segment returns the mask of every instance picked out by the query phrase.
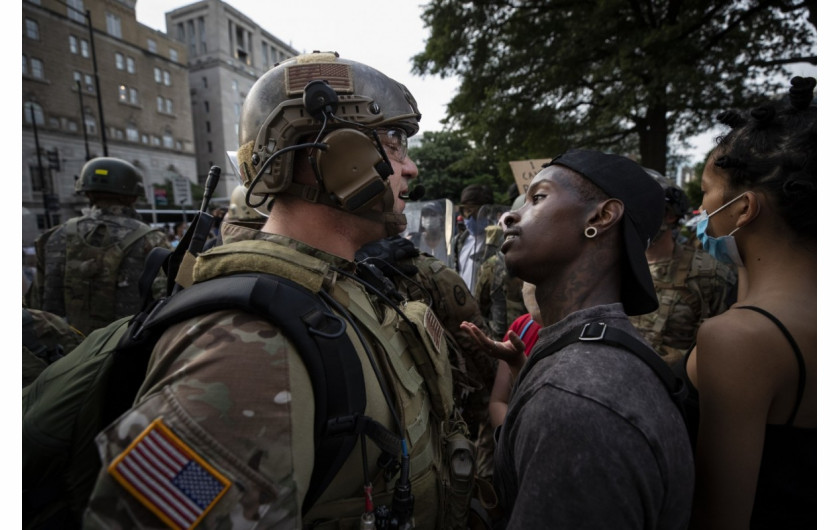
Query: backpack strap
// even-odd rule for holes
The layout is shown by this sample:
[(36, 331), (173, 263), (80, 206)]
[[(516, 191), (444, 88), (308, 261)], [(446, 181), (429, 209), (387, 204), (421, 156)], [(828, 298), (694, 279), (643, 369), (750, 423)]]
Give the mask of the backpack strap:
[(685, 418), (685, 401), (688, 395), (688, 391), (683, 381), (676, 377), (665, 361), (648, 345), (622, 329), (607, 325), (602, 322), (588, 322), (569, 331), (558, 338), (543, 345), (539, 345), (530, 356), (528, 362), (518, 377), (518, 381), (523, 381), (528, 372), (541, 360), (548, 357), (575, 342), (600, 342), (625, 349), (644, 362), (657, 376), (666, 388), (672, 400), (677, 407), (682, 417)]
[(199, 282), (157, 303), (148, 315), (140, 314), (133, 320), (114, 356), (114, 364), (105, 405), (109, 410), (105, 415), (103, 427), (132, 406), (137, 389), (142, 385), (152, 348), (164, 331), (174, 324), (196, 316), (226, 309), (236, 309), (249, 312), (264, 318), (280, 329), (295, 346), (309, 373), (315, 400), (315, 463), (302, 510), (305, 514), (330, 483), (351, 453), (359, 434), (366, 433), (378, 444), (399, 448), (399, 443), (389, 439), (387, 429), (364, 415), (366, 404), (364, 376), (360, 360), (346, 332), (346, 324), (332, 312), (323, 300), (312, 292), (284, 278), (266, 274), (238, 274)]

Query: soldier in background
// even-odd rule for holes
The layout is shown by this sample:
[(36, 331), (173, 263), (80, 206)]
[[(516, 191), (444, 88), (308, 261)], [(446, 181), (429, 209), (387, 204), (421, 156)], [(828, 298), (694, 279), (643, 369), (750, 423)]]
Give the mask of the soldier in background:
[(492, 226), (488, 226), (485, 230), (485, 258), (481, 264), (473, 293), (478, 303), (482, 315), (487, 322), (491, 330), (491, 336), (497, 340), (502, 340), (513, 321), (526, 312), (522, 294), (522, 280), (511, 276), (507, 271), (504, 261), (504, 256), (499, 249), (504, 239), (503, 235), (504, 229), (501, 223)]
[(689, 212), (688, 199), (684, 192), (655, 170), (646, 169), (648, 173), (656, 179), (665, 192), (665, 211), (660, 231), (645, 251), (660, 307), (655, 312), (629, 317), (633, 324), (669, 364), (682, 359), (695, 340), (697, 330), (703, 321), (726, 310), (736, 295), (737, 273), (734, 267), (721, 263), (702, 250), (678, 240), (680, 222)]
[[(76, 193), (85, 193), (91, 204), (82, 211), (82, 216), (73, 218), (41, 235), (35, 242), (37, 261), (36, 279), (27, 294), (27, 307), (44, 310), (63, 317), (76, 328), (86, 334), (117, 319), (141, 311), (143, 302), (138, 283), (148, 254), (155, 247), (170, 248), (165, 234), (145, 224), (134, 207), (137, 197), (143, 194), (142, 177), (138, 169), (126, 161), (110, 157), (99, 157), (86, 162), (76, 183)], [(165, 289), (165, 282), (157, 282), (154, 296), (163, 296)]]
[(48, 312), (24, 308), (22, 312), (22, 383), (24, 388), (35, 380), (38, 376), (47, 366), (67, 353), (80, 344), (84, 338), (83, 334), (68, 324), (62, 318)]

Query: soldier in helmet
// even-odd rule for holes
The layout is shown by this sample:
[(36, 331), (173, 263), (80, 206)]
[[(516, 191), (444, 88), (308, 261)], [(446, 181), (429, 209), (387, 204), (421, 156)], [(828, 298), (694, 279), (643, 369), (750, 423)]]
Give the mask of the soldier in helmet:
[(678, 239), (680, 222), (689, 212), (688, 198), (683, 191), (655, 170), (645, 169), (662, 187), (665, 193), (664, 216), (660, 230), (645, 251), (660, 307), (654, 312), (629, 317), (634, 325), (667, 362), (672, 363), (682, 359), (694, 342), (698, 328), (704, 320), (724, 312), (734, 300), (738, 275), (734, 268), (712, 258), (708, 253), (689, 244), (682, 244)]
[[(155, 247), (170, 248), (165, 234), (143, 222), (134, 207), (137, 197), (143, 194), (142, 177), (138, 169), (126, 161), (111, 157), (99, 157), (89, 161), (83, 166), (80, 178), (76, 182), (76, 192), (85, 194), (91, 205), (82, 211), (82, 216), (73, 218), (41, 235), (36, 241), (37, 269), (36, 279), (27, 296), (27, 305), (32, 308), (44, 310), (66, 318), (75, 328), (86, 334), (117, 319), (141, 311), (143, 302), (138, 285), (147, 254)], [(156, 296), (162, 295), (165, 288), (161, 282)]]
[[(316, 409), (312, 381), (304, 364), (306, 354), (281, 330), (258, 315), (231, 309), (201, 315), (167, 329), (153, 350), (147, 376), (133, 407), (99, 436), (103, 467), (89, 502), (84, 524), (90, 528), (171, 527), (353, 528), (462, 528), (469, 507), (471, 449), (453, 413), (451, 373), (441, 324), (427, 305), (419, 301), (400, 301), (372, 271), (353, 261), (361, 246), (400, 233), (407, 225), (403, 212), (409, 181), (417, 176), (417, 167), (407, 154), (407, 138), (418, 132), (420, 113), (408, 88), (369, 66), (328, 53), (314, 52), (283, 61), (256, 81), (242, 105), (238, 158), (249, 208), (271, 203), (268, 220), (260, 231), (223, 223), (224, 244), (199, 255), (193, 271), (194, 286), (207, 279), (237, 272), (271, 273), (319, 295), (346, 333), (356, 353), (343, 360), (359, 363), (356, 380), (366, 395), (365, 415), (342, 418), (330, 428), (356, 438), (343, 464), (334, 466), (332, 479), (323, 485), (320, 447), (314, 447), (316, 418), (325, 411)], [(131, 463), (166, 472), (173, 464), (164, 454), (146, 451), (145, 447), (162, 447), (179, 459), (175, 465), (191, 478), (157, 479)], [(400, 454), (391, 453), (395, 441)]]

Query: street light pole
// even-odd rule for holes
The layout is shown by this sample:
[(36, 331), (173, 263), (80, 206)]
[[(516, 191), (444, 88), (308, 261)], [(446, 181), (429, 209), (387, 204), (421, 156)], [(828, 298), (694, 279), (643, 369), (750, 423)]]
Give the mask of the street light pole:
[(34, 110), (34, 104), (30, 101), (28, 103), (32, 124), (35, 143), (38, 168), (42, 191), (45, 225), (47, 229), (52, 228), (51, 215), (48, 205), (48, 195), (50, 191), (46, 184), (43, 165), (41, 159), (41, 153), (37, 127), (36, 118)]
[(84, 137), (85, 151), (86, 154), (85, 161), (87, 161), (91, 159), (88, 141), (84, 108), (82, 92), (81, 83), (78, 79), (76, 82), (77, 90), (79, 98), (82, 128)]
[(93, 28), (91, 19), (90, 10), (86, 10), (85, 15), (88, 27), (91, 49), (91, 54), (94, 73), (96, 94), (99, 116), (101, 141), (103, 149), (103, 156), (108, 156), (108, 152), (104, 118), (101, 95), (100, 84), (96, 59)]

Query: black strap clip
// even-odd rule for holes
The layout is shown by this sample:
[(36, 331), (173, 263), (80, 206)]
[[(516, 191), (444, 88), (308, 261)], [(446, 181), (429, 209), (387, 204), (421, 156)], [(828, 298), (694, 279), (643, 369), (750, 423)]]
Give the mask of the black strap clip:
[(585, 324), (578, 338), (581, 341), (600, 341), (604, 339), (607, 329), (607, 325), (601, 321), (596, 323), (589, 323)]

